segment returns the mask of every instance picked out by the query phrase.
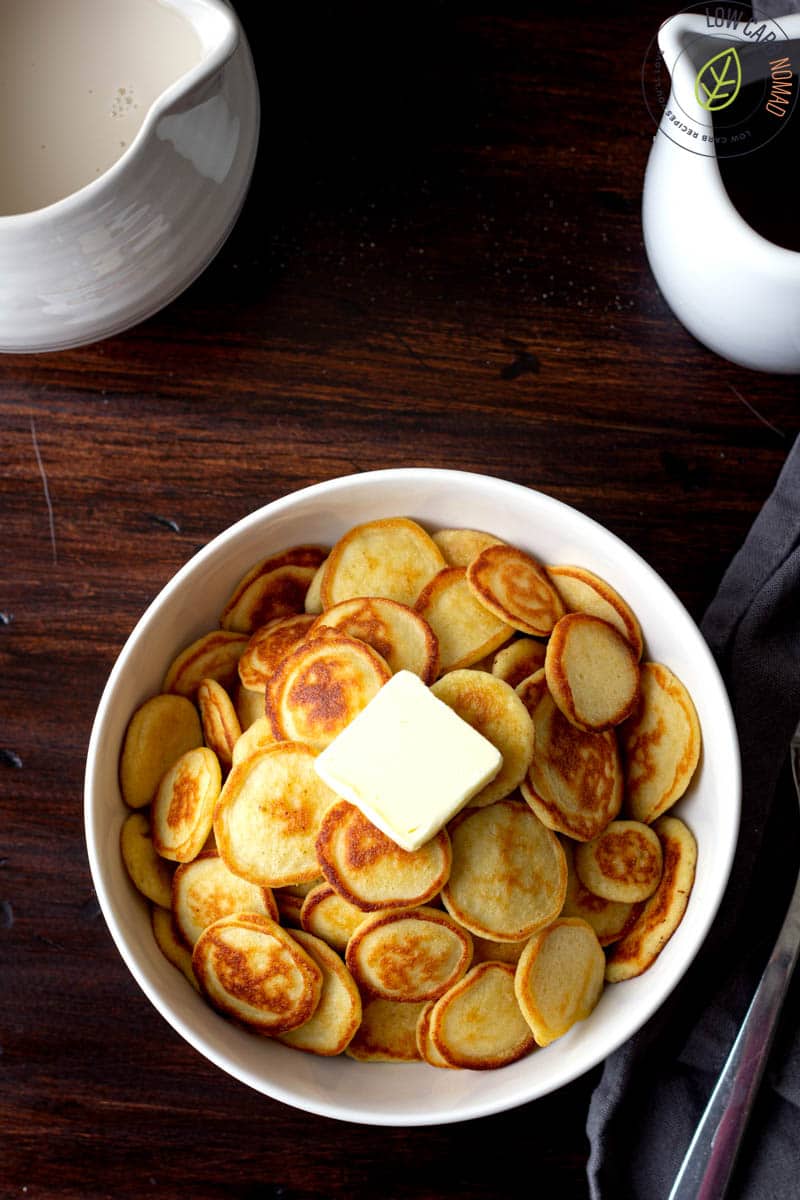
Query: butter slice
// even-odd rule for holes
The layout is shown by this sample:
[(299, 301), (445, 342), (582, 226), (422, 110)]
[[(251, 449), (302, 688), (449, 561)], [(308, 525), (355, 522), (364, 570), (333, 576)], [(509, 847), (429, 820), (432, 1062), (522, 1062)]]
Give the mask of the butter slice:
[(344, 730), (314, 759), (315, 770), (325, 783), (341, 797), (356, 805), (374, 825), (405, 850), (416, 850), (438, 832), (452, 816), (497, 774), (503, 762), (500, 751), (438, 698), (413, 672), (399, 670)]

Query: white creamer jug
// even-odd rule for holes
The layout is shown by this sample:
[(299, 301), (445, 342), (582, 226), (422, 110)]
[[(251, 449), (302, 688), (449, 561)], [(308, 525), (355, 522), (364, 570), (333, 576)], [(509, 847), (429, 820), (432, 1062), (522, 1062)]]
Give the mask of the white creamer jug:
[[(719, 165), (724, 155), (747, 156), (757, 172), (759, 142), (786, 137), (788, 121), (800, 121), (800, 111), (794, 113), (800, 52), (800, 13), (773, 20), (747, 18), (734, 8), (709, 6), (704, 13), (680, 13), (663, 24), (657, 40), (672, 83), (651, 151), (644, 182), (643, 211), (644, 240), (652, 271), (666, 300), (677, 317), (697, 339), (722, 356), (747, 367), (777, 373), (800, 373), (800, 253), (771, 241), (749, 225), (731, 199)], [(788, 162), (786, 187), (794, 188), (796, 163)], [(752, 96), (750, 110), (738, 112), (736, 103)]]
[[(238, 19), (226, 0), (57, 0), (10, 0), (0, 5), (0, 99), (8, 116), (0, 133), (0, 352), (28, 352), (60, 349), (99, 340), (138, 323), (174, 298), (196, 278), (223, 244), (241, 208), (253, 170), (259, 129), (259, 96), (251, 55)], [(13, 126), (8, 120), (9, 100), (17, 100)]]

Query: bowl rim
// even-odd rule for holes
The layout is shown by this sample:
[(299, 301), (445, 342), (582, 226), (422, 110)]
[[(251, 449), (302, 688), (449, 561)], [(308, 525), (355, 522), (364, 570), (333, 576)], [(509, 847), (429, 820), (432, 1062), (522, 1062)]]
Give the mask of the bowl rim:
[[(741, 762), (736, 726), (727, 691), (713, 655), (695, 621), (671, 587), (642, 556), (611, 530), (575, 507), (534, 488), (485, 473), (449, 468), (401, 467), (359, 472), (318, 482), (286, 494), (250, 512), (226, 528), (188, 558), (148, 604), (127, 637), (114, 662), (97, 707), (87, 751), (84, 790), (84, 829), (91, 877), (104, 919), (119, 953), (142, 991), (162, 1017), (199, 1053), (229, 1075), (258, 1092), (307, 1113), (363, 1125), (409, 1127), (454, 1123), (493, 1115), (553, 1093), (593, 1069), (637, 1033), (670, 996), (703, 947), (726, 891), (739, 834), (741, 811)], [(422, 1094), (418, 1113), (345, 1109), (334, 1095), (300, 1099), (292, 1090), (230, 1062), (164, 998), (150, 982), (123, 934), (105, 879), (105, 870), (94, 821), (94, 799), (103, 738), (117, 687), (140, 636), (157, 617), (162, 604), (229, 541), (303, 501), (382, 483), (418, 484), (424, 481), (433, 484), (487, 482), (511, 500), (530, 494), (554, 513), (565, 511), (631, 557), (642, 577), (670, 595), (698, 634), (697, 652), (704, 657), (704, 669), (716, 683), (715, 712), (733, 754), (727, 763), (733, 787), (726, 801), (731, 814), (722, 840), (715, 848), (722, 862), (715, 894), (706, 899), (697, 923), (695, 945), (682, 968), (639, 1007), (635, 1024), (605, 1041), (601, 1052), (564, 1067), (555, 1086), (521, 1088), (477, 1103), (471, 1100), (452, 1112), (426, 1111)], [(409, 1071), (409, 1065), (380, 1064), (391, 1071)]]

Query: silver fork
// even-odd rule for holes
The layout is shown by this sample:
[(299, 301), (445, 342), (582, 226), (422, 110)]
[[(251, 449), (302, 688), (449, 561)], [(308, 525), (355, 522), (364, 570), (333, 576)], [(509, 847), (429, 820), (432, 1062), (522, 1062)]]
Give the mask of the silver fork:
[[(684, 1159), (669, 1196), (669, 1200), (722, 1200), (727, 1191), (744, 1131), (762, 1078), (785, 996), (800, 950), (800, 873), (781, 930), (735, 1041)], [(799, 724), (790, 742), (791, 763), (795, 786), (800, 803), (800, 728)]]

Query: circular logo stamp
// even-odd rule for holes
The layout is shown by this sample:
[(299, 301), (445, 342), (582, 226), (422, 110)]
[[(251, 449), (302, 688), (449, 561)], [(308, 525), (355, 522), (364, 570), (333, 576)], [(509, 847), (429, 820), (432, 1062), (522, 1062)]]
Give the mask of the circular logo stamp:
[(724, 158), (749, 154), (777, 138), (787, 126), (797, 103), (800, 38), (792, 42), (778, 21), (760, 13), (756, 7), (734, 4), (695, 4), (664, 22), (648, 47), (642, 67), (642, 86), (645, 104), (657, 128), (671, 140), (694, 154)]

